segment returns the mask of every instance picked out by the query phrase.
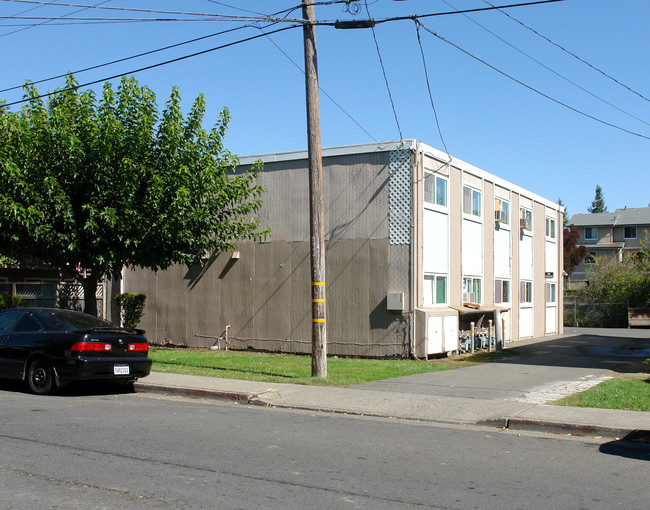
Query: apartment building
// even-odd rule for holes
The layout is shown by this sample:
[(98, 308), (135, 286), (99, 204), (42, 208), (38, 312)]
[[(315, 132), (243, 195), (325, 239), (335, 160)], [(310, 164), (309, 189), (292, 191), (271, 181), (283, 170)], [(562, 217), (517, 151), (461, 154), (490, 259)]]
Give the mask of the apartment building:
[[(562, 333), (562, 239), (563, 209), (554, 202), (415, 140), (323, 148), (323, 165), (326, 251), (327, 337), (329, 355), (424, 357), (457, 350), (459, 334), (473, 324), (485, 327), (491, 319), (498, 337), (506, 341)], [(265, 165), (259, 181), (264, 186), (263, 207), (258, 213), (263, 225), (271, 227), (271, 236), (265, 243), (242, 242), (236, 252), (217, 254), (201, 268), (176, 267), (156, 273), (142, 270), (125, 271), (119, 290), (147, 293), (147, 310), (142, 324), (152, 342), (205, 346), (224, 343), (226, 334), (230, 348), (306, 353), (311, 350), (311, 303), (308, 162), (306, 150), (246, 157), (241, 159), (242, 170), (261, 159)]]

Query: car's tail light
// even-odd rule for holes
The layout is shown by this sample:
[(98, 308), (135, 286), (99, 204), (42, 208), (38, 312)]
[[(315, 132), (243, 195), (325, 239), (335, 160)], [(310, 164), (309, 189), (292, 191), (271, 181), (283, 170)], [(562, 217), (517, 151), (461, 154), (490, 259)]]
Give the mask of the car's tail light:
[(134, 344), (129, 344), (128, 349), (130, 351), (144, 352), (148, 352), (149, 348), (148, 343), (132, 343)]
[(92, 342), (77, 342), (71, 346), (71, 351), (96, 352), (107, 352), (112, 351), (112, 346), (110, 343)]

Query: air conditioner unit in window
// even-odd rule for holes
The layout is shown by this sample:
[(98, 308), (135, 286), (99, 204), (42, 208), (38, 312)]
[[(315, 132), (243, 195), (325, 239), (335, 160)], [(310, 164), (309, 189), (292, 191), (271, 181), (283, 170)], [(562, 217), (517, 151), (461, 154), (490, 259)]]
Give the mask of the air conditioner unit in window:
[(495, 210), (495, 220), (496, 222), (507, 223), (508, 220), (506, 211), (500, 210)]
[(520, 218), (520, 228), (524, 230), (532, 230), (532, 222), (531, 218)]
[(472, 303), (472, 304), (476, 303), (476, 296), (474, 292), (465, 292), (467, 293), (463, 293), (462, 298), (463, 303)]

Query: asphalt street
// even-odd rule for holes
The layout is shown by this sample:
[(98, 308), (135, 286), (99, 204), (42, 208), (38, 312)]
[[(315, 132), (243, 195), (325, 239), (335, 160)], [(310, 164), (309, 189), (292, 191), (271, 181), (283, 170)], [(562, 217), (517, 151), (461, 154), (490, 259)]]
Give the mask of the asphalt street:
[(648, 444), (506, 431), (305, 411), (244, 406), (231, 403), (100, 390), (49, 397), (36, 397), (11, 386), (0, 386), (0, 398), (3, 410), (0, 420), (0, 507), (7, 509), (50, 508), (333, 508), (572, 508), (647, 508), (650, 448)]

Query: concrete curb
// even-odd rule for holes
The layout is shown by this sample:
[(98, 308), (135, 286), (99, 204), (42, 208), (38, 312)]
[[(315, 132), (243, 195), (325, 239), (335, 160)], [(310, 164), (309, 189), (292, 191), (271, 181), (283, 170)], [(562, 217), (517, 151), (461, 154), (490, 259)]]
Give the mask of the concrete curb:
[(136, 392), (161, 394), (175, 396), (184, 396), (196, 398), (209, 398), (219, 400), (233, 401), (246, 404), (251, 403), (251, 400), (255, 395), (240, 392), (216, 390), (177, 387), (173, 386), (168, 386), (154, 385), (138, 382), (133, 386)]
[(520, 430), (544, 432), (567, 435), (584, 436), (598, 436), (614, 438), (622, 438), (637, 430), (633, 428), (614, 427), (589, 424), (570, 423), (547, 420), (512, 417), (507, 420), (506, 428), (513, 430)]

